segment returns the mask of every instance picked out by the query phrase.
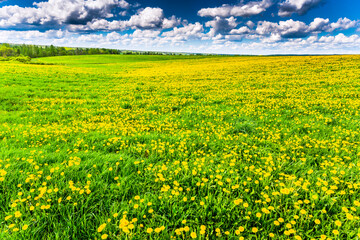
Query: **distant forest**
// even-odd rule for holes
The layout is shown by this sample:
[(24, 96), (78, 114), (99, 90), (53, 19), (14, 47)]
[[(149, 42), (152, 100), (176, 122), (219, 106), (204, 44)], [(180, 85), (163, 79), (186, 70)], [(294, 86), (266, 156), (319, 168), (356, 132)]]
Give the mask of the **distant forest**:
[(80, 55), (110, 54), (125, 55), (180, 55), (176, 53), (153, 52), (149, 51), (134, 51), (122, 50), (99, 48), (79, 48), (57, 47), (52, 45), (50, 46), (28, 45), (23, 44), (21, 45), (3, 43), (2, 45), (0, 42), (0, 57), (8, 58), (21, 56), (33, 58), (55, 56)]

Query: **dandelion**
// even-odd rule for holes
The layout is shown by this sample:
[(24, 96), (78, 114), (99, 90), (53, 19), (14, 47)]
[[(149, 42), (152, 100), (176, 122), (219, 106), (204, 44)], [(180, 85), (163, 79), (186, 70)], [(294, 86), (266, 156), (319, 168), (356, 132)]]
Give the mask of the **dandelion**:
[(341, 227), (342, 225), (341, 221), (337, 220), (336, 219), (335, 224), (336, 226)]
[(290, 190), (286, 188), (280, 190), (281, 193), (286, 195), (290, 194)]
[(100, 225), (97, 230), (99, 233), (103, 231), (105, 228), (107, 224), (105, 223), (101, 225)]
[(18, 211), (17, 210), (14, 214), (14, 216), (17, 218), (19, 218), (23, 215)]
[(306, 210), (302, 209), (300, 211), (301, 214), (305, 215), (307, 212)]

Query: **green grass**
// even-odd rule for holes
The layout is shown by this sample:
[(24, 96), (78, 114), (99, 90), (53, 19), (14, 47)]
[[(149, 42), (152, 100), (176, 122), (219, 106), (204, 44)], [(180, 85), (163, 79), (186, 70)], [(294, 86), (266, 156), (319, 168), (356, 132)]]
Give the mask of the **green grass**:
[(126, 65), (130, 63), (152, 62), (163, 61), (167, 61), (176, 60), (174, 61), (193, 59), (199, 59), (210, 58), (210, 56), (182, 56), (160, 55), (80, 55), (78, 56), (68, 56), (52, 57), (38, 58), (31, 60), (35, 63), (42, 62), (40, 63), (62, 64), (72, 66), (85, 66), (115, 64), (117, 65), (121, 63)]
[[(101, 56), (72, 56), (35, 59), (34, 63), (51, 63), (52, 65), (27, 64), (0, 62), (0, 239), (100, 239), (107, 234), (107, 239), (218, 239), (271, 239), (316, 239), (356, 239), (360, 231), (360, 182), (360, 113), (360, 56), (276, 57), (180, 56)], [(105, 229), (98, 228), (107, 222)]]

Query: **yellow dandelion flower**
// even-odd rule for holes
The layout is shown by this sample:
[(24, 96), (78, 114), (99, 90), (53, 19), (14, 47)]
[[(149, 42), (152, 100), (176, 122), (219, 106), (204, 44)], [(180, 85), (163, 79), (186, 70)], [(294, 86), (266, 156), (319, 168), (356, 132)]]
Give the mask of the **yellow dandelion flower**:
[(290, 194), (290, 190), (286, 188), (280, 190), (281, 193), (286, 195)]
[(102, 232), (105, 228), (107, 224), (105, 223), (101, 225), (100, 225), (98, 229), (97, 230), (98, 232)]
[(197, 234), (194, 232), (193, 231), (190, 235), (192, 239), (193, 237), (193, 239), (197, 238)]
[(337, 220), (335, 221), (335, 225), (339, 227), (343, 225), (342, 224), (341, 221)]
[(19, 218), (23, 215), (18, 211), (17, 210), (14, 214), (14, 216), (17, 218)]

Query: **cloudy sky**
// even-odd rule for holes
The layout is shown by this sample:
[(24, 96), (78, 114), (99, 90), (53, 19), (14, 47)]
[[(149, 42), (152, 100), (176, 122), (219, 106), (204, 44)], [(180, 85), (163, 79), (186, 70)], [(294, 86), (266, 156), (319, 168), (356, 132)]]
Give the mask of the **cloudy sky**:
[(40, 1), (18, 0), (0, 0), (0, 42), (36, 44), (64, 46), (95, 47), (102, 47), (120, 49), (193, 52), (239, 54), (339, 54), (360, 53), (360, 0), (354, 0), (195, 0), (44, 0)]

